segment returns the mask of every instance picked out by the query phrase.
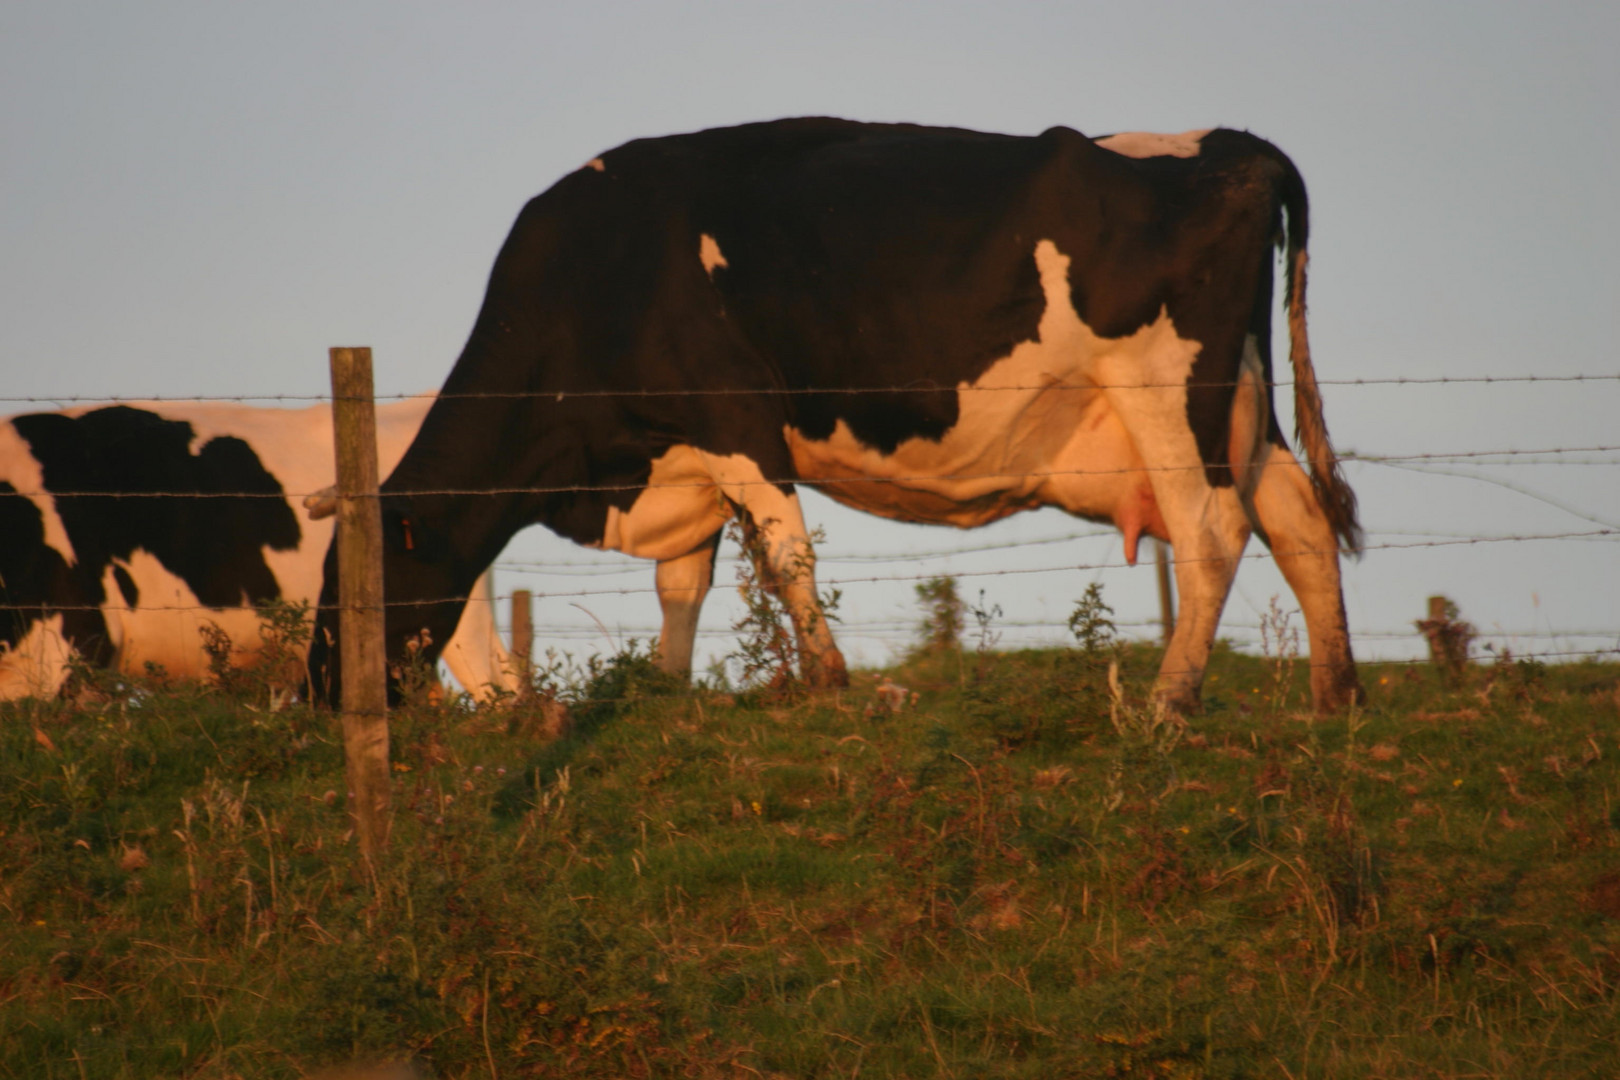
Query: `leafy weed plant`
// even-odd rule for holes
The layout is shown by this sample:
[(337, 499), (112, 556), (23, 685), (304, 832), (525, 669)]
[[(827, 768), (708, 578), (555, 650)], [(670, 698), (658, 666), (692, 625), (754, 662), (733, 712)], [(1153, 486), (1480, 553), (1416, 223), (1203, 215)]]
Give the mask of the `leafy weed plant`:
[[(741, 688), (770, 700), (786, 700), (801, 696), (805, 688), (802, 669), (804, 660), (787, 604), (780, 594), (781, 580), (772, 568), (761, 529), (743, 512), (727, 526), (727, 535), (736, 542), (746, 556), (737, 565), (738, 590), (746, 609), (732, 628), (739, 634), (738, 651), (727, 659), (738, 663)], [(791, 559), (786, 575), (794, 580), (813, 580), (814, 546), (824, 541), (824, 534), (817, 528)], [(821, 612), (817, 617), (835, 621), (841, 595), (835, 588), (818, 594)]]

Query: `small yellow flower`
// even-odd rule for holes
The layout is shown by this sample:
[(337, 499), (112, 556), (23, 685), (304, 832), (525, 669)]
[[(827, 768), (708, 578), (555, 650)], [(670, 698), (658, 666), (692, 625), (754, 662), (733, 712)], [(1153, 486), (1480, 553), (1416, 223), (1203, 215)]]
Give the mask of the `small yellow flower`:
[(1460, 778), (1456, 778), (1458, 779), (1454, 779), (1453, 784), (1454, 788), (1461, 787), (1464, 781)]
[(396, 772), (403, 773), (411, 771), (411, 766), (404, 762), (396, 761), (392, 763), (392, 769)]
[(753, 813), (757, 816), (762, 815), (762, 805), (756, 800), (751, 800), (750, 805)]

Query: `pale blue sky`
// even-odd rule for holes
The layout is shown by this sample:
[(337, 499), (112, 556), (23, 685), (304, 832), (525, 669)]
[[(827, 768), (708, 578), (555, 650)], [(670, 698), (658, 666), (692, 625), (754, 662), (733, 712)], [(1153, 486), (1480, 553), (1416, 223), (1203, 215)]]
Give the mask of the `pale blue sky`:
[[(1244, 126), (1279, 143), (1304, 171), (1313, 201), (1311, 337), (1322, 380), (1620, 373), (1616, 309), (1620, 295), (1619, 4), (824, 3), (811, 4), (37, 3), (14, 0), (0, 14), (0, 397), (325, 393), (328, 345), (371, 344), (383, 393), (419, 391), (442, 382), (474, 317), (493, 255), (522, 202), (595, 154), (629, 138), (802, 113), (928, 122), (1030, 134), (1060, 122), (1089, 133)], [(1413, 655), (1416, 639), (1400, 639), (1430, 591), (1448, 592), (1483, 630), (1522, 652), (1613, 646), (1620, 641), (1620, 575), (1614, 538), (1387, 549), (1441, 537), (1563, 533), (1620, 524), (1620, 451), (1567, 455), (1583, 464), (1437, 465), (1467, 477), (1351, 464), (1374, 550), (1347, 571), (1347, 598), (1361, 656)], [(1087, 569), (1121, 562), (1117, 538), (894, 564), (839, 561), (852, 555), (916, 553), (1089, 530), (1054, 514), (1028, 515), (974, 535), (881, 523), (811, 500), (810, 517), (825, 524), (824, 578), (1074, 566), (1071, 571), (963, 578), (1007, 614), (1005, 643), (1057, 638), (1074, 598), (1100, 577), (1122, 621), (1156, 613), (1151, 570)], [(1328, 421), (1341, 450), (1384, 455), (1620, 445), (1620, 380), (1587, 382), (1325, 387)], [(846, 586), (844, 643), (855, 660), (879, 661), (912, 613), (910, 582)], [(1293, 603), (1268, 561), (1247, 564), (1226, 613), (1230, 636), (1245, 641), (1274, 592)], [(656, 601), (646, 594), (574, 598), (619, 634), (656, 625)], [(627, 575), (499, 578), (548, 593), (650, 588), (650, 565)], [(600, 635), (544, 637), (546, 628), (593, 626), (567, 599), (553, 595), (536, 609), (543, 640), (579, 651), (605, 647)], [(534, 531), (514, 544), (512, 559), (621, 565)], [(733, 618), (730, 589), (714, 596), (703, 628), (723, 632)], [(709, 651), (729, 648), (724, 633), (702, 639)], [(42, 407), (11, 399), (0, 413)]]

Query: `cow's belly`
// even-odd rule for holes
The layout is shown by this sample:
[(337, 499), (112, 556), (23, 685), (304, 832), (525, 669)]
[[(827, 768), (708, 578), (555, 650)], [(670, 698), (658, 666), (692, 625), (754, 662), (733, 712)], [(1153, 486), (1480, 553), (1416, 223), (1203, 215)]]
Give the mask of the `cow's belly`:
[(1125, 430), (1103, 396), (1088, 388), (1053, 388), (1024, 403), (1017, 415), (976, 422), (968, 415), (939, 441), (912, 439), (887, 456), (859, 443), (841, 422), (828, 440), (810, 440), (789, 428), (788, 437), (800, 478), (848, 506), (882, 516), (914, 522), (973, 527), (1031, 508), (1054, 505), (1083, 518), (1120, 522), (1150, 489), (1144, 466)]
[(786, 432), (799, 479), (847, 506), (884, 517), (913, 522), (974, 527), (1041, 504), (1039, 475), (998, 459), (993, 446), (964, 446), (982, 441), (977, 438), (955, 438), (956, 428), (939, 444), (914, 439), (887, 456), (860, 444), (841, 420), (828, 440), (809, 440), (792, 427)]

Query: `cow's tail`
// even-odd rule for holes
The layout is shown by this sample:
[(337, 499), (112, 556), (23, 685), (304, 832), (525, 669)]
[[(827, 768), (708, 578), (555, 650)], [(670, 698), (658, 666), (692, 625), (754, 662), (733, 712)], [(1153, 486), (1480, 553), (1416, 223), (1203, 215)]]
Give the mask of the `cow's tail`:
[(1357, 498), (1343, 475), (1326, 427), (1320, 394), (1311, 358), (1306, 322), (1307, 243), (1309, 230), (1308, 203), (1303, 179), (1291, 161), (1282, 152), (1273, 150), (1284, 170), (1281, 193), (1288, 220), (1285, 251), (1287, 274), (1285, 293), (1290, 339), (1290, 357), (1294, 375), (1295, 433), (1299, 444), (1307, 458), (1309, 472), (1316, 497), (1342, 547), (1350, 553), (1360, 553), (1363, 533), (1358, 519)]

